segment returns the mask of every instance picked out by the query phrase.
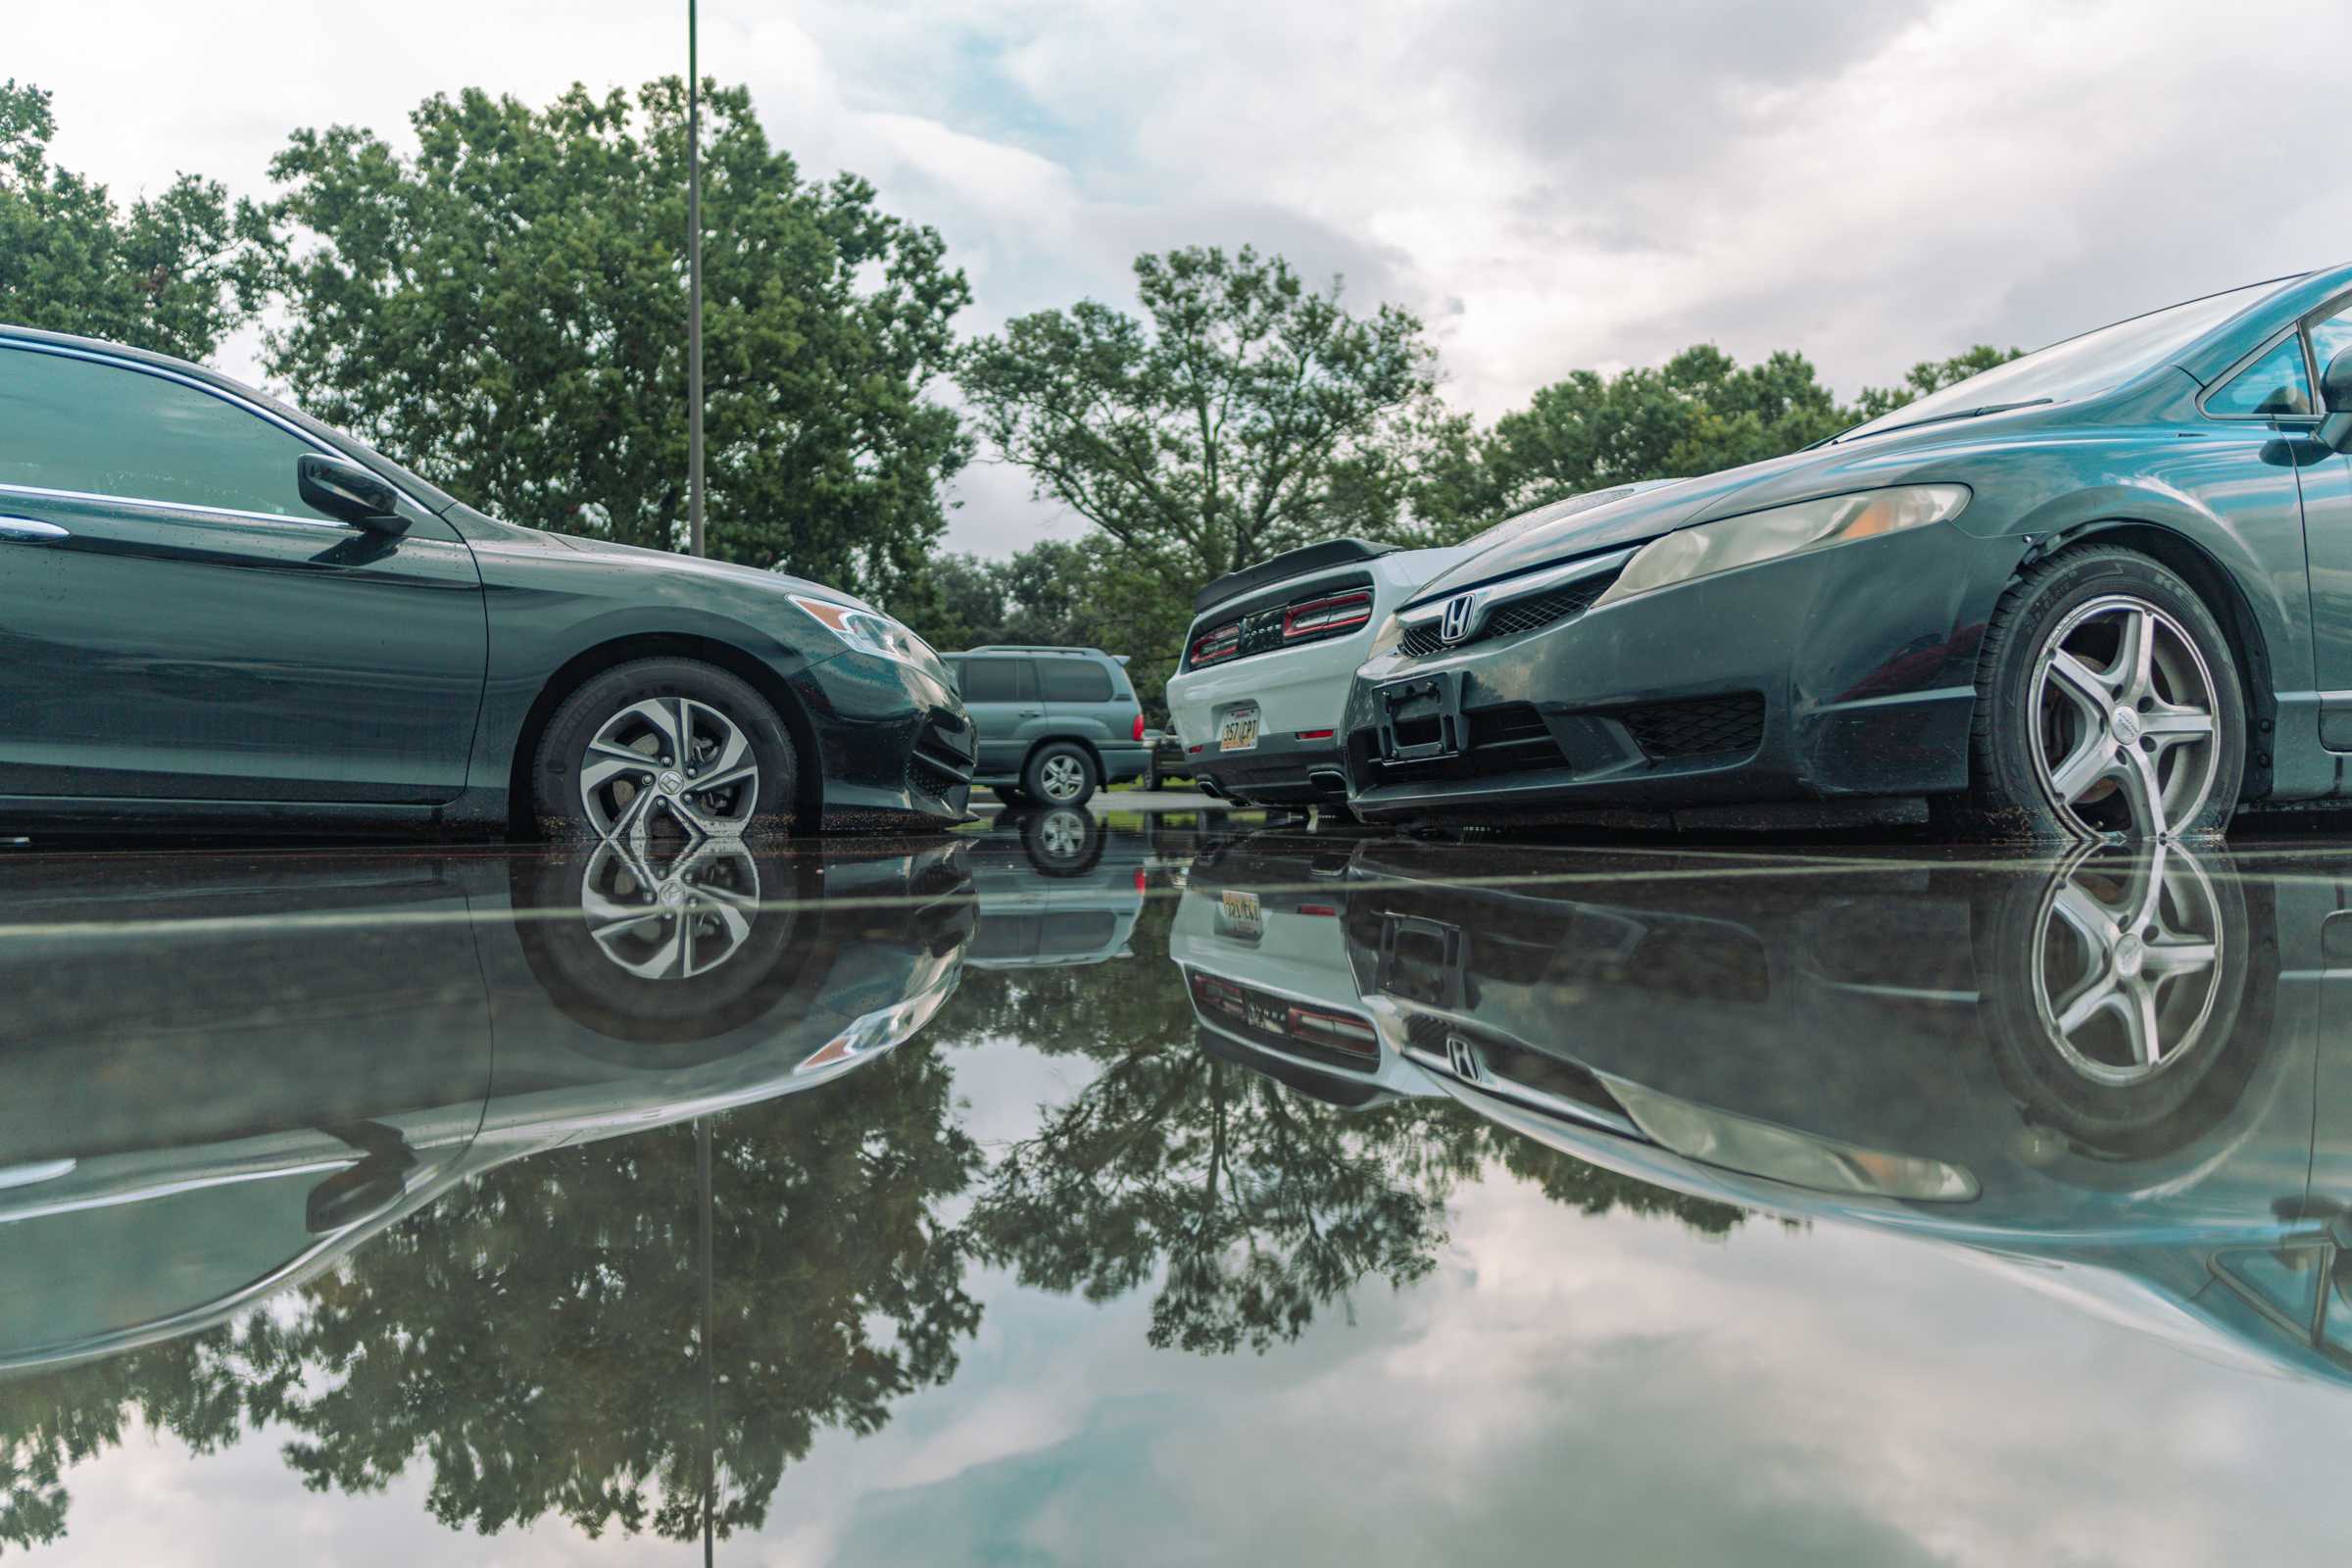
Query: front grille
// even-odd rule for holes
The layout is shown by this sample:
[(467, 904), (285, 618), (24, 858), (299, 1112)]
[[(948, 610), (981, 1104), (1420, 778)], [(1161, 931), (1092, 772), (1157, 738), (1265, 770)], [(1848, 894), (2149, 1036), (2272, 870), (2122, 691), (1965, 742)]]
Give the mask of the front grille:
[(1472, 1045), (1484, 1081), (1529, 1089), (1620, 1117), (1625, 1114), (1623, 1106), (1594, 1074), (1577, 1063), (1464, 1026), (1440, 1015), (1415, 1013), (1406, 1020), (1410, 1047), (1452, 1066), (1447, 1038), (1458, 1037)]
[(1605, 572), (1537, 595), (1502, 603), (1492, 610), (1483, 627), (1460, 643), (1447, 645), (1440, 639), (1436, 620), (1407, 630), (1399, 646), (1405, 658), (1425, 658), (1484, 640), (1514, 636), (1545, 627), (1584, 612), (1616, 580), (1617, 572)]
[(964, 804), (975, 763), (962, 750), (969, 744), (957, 722), (935, 717), (924, 722), (907, 760), (906, 785), (910, 793), (926, 794), (959, 808)]
[(1676, 760), (1700, 756), (1752, 753), (1762, 742), (1765, 713), (1765, 700), (1759, 693), (1741, 693), (1716, 698), (1654, 704), (1623, 710), (1611, 714), (1627, 729), (1645, 755), (1652, 760)]

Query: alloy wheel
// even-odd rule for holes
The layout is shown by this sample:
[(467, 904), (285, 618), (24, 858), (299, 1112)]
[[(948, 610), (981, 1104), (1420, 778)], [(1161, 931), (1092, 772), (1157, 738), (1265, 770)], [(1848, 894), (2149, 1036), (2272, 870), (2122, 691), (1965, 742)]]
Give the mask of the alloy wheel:
[(1084, 851), (1089, 823), (1084, 816), (1071, 809), (1049, 812), (1039, 826), (1038, 835), (1040, 847), (1049, 857), (1058, 861), (1074, 859)]
[(626, 840), (641, 855), (656, 832), (675, 833), (691, 840), (740, 836), (749, 828), (760, 795), (760, 771), (750, 740), (733, 720), (713, 707), (685, 698), (650, 698), (629, 705), (606, 720), (588, 744), (579, 771), (580, 798), (588, 819), (604, 840)]
[(2143, 599), (2122, 594), (2101, 596), (2074, 609), (2045, 638), (2030, 684), (2034, 766), (2048, 798), (2075, 830), (2097, 839), (2125, 833), (2152, 841), (2176, 832), (2202, 812), (2212, 792), (2220, 752), (2219, 706), (2206, 659), (2177, 619)]
[(645, 980), (684, 979), (710, 972), (736, 956), (749, 936), (760, 905), (760, 880), (756, 860), (741, 841), (706, 836), (670, 858), (644, 852), (623, 840), (606, 840), (593, 855), (582, 884), (581, 906), (595, 944), (613, 964)]
[(1064, 755), (1048, 758), (1039, 773), (1043, 791), (1049, 799), (1058, 802), (1068, 802), (1076, 799), (1084, 789), (1086, 774), (1082, 762), (1076, 758)]
[(2193, 856), (2160, 843), (2144, 857), (2101, 857), (2087, 848), (2055, 879), (2039, 912), (2033, 950), (2034, 1002), (2047, 1037), (2069, 1069), (2093, 1083), (2114, 1088), (2136, 1084), (2166, 1071), (2195, 1051), (2208, 1033), (2223, 973), (2223, 928), (2214, 888)]

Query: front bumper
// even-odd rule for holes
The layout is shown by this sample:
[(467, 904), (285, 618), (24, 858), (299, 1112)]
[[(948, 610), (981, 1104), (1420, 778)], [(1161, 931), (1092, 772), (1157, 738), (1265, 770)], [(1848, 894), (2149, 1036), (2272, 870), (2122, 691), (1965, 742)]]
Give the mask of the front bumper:
[(970, 819), (969, 793), (977, 762), (977, 733), (958, 700), (943, 687), (898, 662), (852, 651), (805, 667), (788, 680), (813, 731), (816, 757), (801, 759), (801, 768), (818, 770), (820, 781), (802, 780), (804, 792), (821, 798), (819, 827), (826, 832), (945, 828)]
[(1191, 759), (1191, 771), (1196, 783), (1213, 785), (1217, 794), (1252, 804), (1302, 805), (1342, 799), (1348, 791), (1344, 752), (1337, 739), (1301, 740), (1291, 734), (1261, 734), (1256, 746), (1247, 751), (1219, 754), (1214, 740)]
[[(1352, 684), (1343, 729), (1350, 807), (1370, 820), (1410, 820), (1432, 816), (1568, 821), (1675, 808), (1911, 798), (1965, 789), (1978, 651), (1986, 620), (2026, 547), (2020, 538), (1981, 539), (1941, 525), (1767, 563), (1584, 612), (1535, 631), (1470, 643), (1450, 654), (1410, 660), (1392, 650), (1364, 665)], [(1440, 676), (1461, 720), (1457, 755), (1415, 764), (1383, 760), (1380, 728), (1390, 707), (1380, 688), (1402, 677)]]

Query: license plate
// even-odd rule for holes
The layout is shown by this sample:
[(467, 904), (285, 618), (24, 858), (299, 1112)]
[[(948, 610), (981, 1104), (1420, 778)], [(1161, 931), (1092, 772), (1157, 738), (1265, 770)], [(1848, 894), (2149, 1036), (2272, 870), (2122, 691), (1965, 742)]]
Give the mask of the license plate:
[(1258, 738), (1259, 712), (1253, 708), (1236, 710), (1227, 713), (1222, 721), (1219, 739), (1219, 752), (1229, 752), (1254, 749)]
[(1459, 706), (1459, 688), (1452, 673), (1443, 672), (1392, 681), (1375, 690), (1379, 752), (1385, 760), (1410, 762), (1442, 760), (1457, 755), (1463, 747), (1463, 723)]
[(1228, 933), (1239, 938), (1253, 940), (1262, 934), (1261, 902), (1256, 894), (1239, 890), (1223, 890), (1221, 897), (1221, 914)]

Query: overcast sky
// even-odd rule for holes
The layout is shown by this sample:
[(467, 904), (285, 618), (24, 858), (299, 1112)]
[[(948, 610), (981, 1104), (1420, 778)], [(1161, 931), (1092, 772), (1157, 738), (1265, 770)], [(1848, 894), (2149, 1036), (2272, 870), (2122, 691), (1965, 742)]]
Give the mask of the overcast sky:
[[(1136, 252), (1207, 241), (1279, 251), (1313, 276), (1344, 273), (1350, 301), (1403, 303), (1431, 324), (1455, 404), (1489, 419), (1573, 368), (1650, 364), (1702, 339), (1744, 359), (1797, 348), (1844, 394), (1978, 341), (2029, 346), (2175, 299), (2351, 257), (2352, 184), (2324, 151), (2325, 72), (2352, 39), (2352, 5), (2050, 4), (2045, 0), (1800, 0), (1708, 6), (1680, 0), (1350, 0), (1345, 4), (1275, 0), (994, 0), (964, 6), (866, 0), (704, 0), (704, 72), (750, 87), (769, 133), (815, 176), (848, 168), (873, 180), (889, 208), (939, 227), (975, 288), (966, 330), (1086, 295), (1125, 302)], [(188, 169), (261, 194), (266, 161), (293, 126), (347, 122), (405, 136), (407, 110), (427, 93), (474, 84), (540, 102), (575, 79), (599, 88), (683, 69), (683, 0), (412, 0), (397, 9), (270, 0), (80, 0), (69, 5), (11, 0), (0, 72), (56, 92), (59, 160), (131, 194)], [(1029, 504), (1022, 477), (984, 464), (961, 480), (951, 545), (995, 554), (1078, 524)], [(221, 356), (232, 373), (254, 372), (249, 342)]]

